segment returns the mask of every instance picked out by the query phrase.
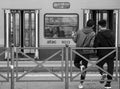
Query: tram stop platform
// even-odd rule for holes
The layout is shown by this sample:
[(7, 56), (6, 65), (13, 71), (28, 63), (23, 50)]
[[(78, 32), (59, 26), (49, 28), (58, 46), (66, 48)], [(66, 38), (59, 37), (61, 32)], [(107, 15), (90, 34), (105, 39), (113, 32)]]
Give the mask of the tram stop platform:
[[(25, 82), (21, 83), (16, 83), (16, 85), (14, 89), (65, 89), (65, 87), (64, 83), (56, 82), (51, 82), (53, 83), (49, 82), (33, 82), (35, 83), (31, 82)], [(98, 82), (85, 82), (84, 84), (84, 88), (82, 89), (105, 89), (103, 84), (99, 84)], [(73, 82), (71, 83), (70, 84), (69, 89), (79, 89), (78, 86), (79, 83)], [(0, 89), (12, 89), (9, 87), (11, 86), (7, 84), (9, 83), (0, 83)], [(112, 88), (110, 89), (120, 89), (119, 85), (118, 87), (117, 84), (117, 82), (112, 82), (112, 86), (111, 84)]]
[[(45, 82), (46, 81), (40, 82), (28, 82), (30, 81), (26, 82), (28, 81), (24, 82), (15, 82), (14, 87), (14, 89), (65, 89), (65, 79), (64, 81), (56, 82), (49, 81)], [(104, 84), (100, 84), (100, 82), (98, 81), (85, 81), (84, 84), (84, 89), (105, 89), (104, 86), (105, 82)], [(69, 81), (68, 85), (69, 85), (68, 89), (78, 89), (78, 87), (79, 81), (75, 82), (77, 81)], [(0, 89), (11, 89), (11, 86), (10, 82), (0, 82)], [(120, 77), (118, 80), (119, 81), (112, 81), (111, 86), (112, 88), (110, 89), (120, 89), (120, 84), (119, 86), (120, 81)], [(35, 79), (39, 79), (38, 76), (40, 74), (34, 75), (32, 75), (28, 74), (26, 79), (30, 80), (29, 79), (33, 80)], [(91, 74), (87, 74), (86, 80), (88, 79), (95, 80), (99, 78), (100, 76), (98, 75), (96, 76), (92, 75), (91, 77)], [(53, 78), (53, 76), (44, 75), (44, 77), (42, 77), (43, 79), (52, 80)], [(77, 79), (80, 77), (78, 76), (76, 79)]]

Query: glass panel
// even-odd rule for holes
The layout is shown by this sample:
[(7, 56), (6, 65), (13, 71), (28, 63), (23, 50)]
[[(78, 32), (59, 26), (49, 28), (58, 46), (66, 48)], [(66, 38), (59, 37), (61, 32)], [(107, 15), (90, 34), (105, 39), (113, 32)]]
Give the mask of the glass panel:
[(92, 19), (93, 15), (91, 10), (84, 10), (83, 13), (83, 27), (86, 27), (86, 22), (90, 19)]
[(113, 16), (113, 27), (114, 31), (113, 29), (114, 33), (116, 30), (116, 19), (117, 21), (116, 17), (116, 13), (114, 13)]
[(29, 14), (27, 13), (25, 13), (25, 17), (24, 20), (25, 18), (25, 23), (24, 36), (24, 42), (25, 46), (27, 46), (28, 47), (30, 43), (29, 44), (30, 40), (29, 42), (30, 38), (29, 40), (30, 36), (29, 31)]
[(72, 36), (72, 31), (76, 31), (78, 27), (78, 15), (74, 14), (67, 14), (69, 15), (61, 14), (63, 15), (56, 14), (50, 15), (52, 14), (46, 14), (45, 17), (45, 27), (44, 36), (47, 38), (71, 38)]
[(16, 13), (15, 16), (15, 46), (20, 46), (20, 20), (19, 13)]
[(9, 36), (9, 40), (10, 46), (13, 45), (14, 45), (14, 13), (11, 13), (10, 16), (10, 23), (9, 21), (10, 25), (10, 30), (9, 28), (10, 31)]
[(32, 29), (31, 27), (31, 46), (34, 47), (35, 47), (35, 13), (32, 13), (31, 16), (32, 20), (31, 18), (32, 21), (31, 22)]
[(103, 13), (103, 19), (106, 20), (107, 20), (108, 16), (107, 17), (107, 13)]

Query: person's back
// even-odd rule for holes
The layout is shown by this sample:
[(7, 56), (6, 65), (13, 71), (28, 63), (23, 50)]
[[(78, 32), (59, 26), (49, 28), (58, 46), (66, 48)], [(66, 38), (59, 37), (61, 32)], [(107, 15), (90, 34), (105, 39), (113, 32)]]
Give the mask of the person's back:
[(83, 31), (83, 32), (86, 36), (82, 45), (82, 47), (92, 47), (93, 46), (93, 42), (95, 35), (95, 33), (92, 28), (85, 28)]
[(74, 42), (76, 42), (76, 47), (87, 47), (94, 46), (88, 43), (92, 40), (92, 38), (96, 37), (95, 36), (95, 33), (92, 28), (93, 27), (86, 27), (82, 29), (77, 31), (76, 35), (76, 39), (75, 37)]
[[(106, 63), (107, 65), (107, 72), (112, 75), (113, 75), (114, 63), (114, 61), (115, 53), (110, 54), (112, 55), (107, 55), (114, 49), (105, 49), (108, 47), (114, 47), (115, 45), (115, 41), (114, 37), (115, 38), (112, 31), (111, 30), (106, 28), (106, 21), (104, 20), (102, 20), (98, 22), (100, 29), (100, 30), (96, 36), (94, 42), (94, 47), (107, 47), (104, 49), (97, 49), (97, 52), (98, 60), (102, 60), (98, 62), (97, 65), (101, 68), (103, 69), (104, 64)], [(107, 77), (109, 81), (107, 81), (106, 80), (105, 88), (111, 88), (111, 81), (109, 80), (112, 80), (112, 77), (111, 76), (107, 74)], [(102, 75), (101, 79), (103, 82), (105, 77), (103, 76), (105, 75), (103, 71), (100, 69), (99, 70), (100, 74)], [(102, 81), (101, 83), (103, 83)], [(102, 58), (104, 59), (101, 59)]]
[[(74, 42), (76, 42), (76, 46), (79, 47), (89, 47), (93, 45), (94, 44), (90, 44), (92, 43), (90, 42), (94, 40), (92, 39), (95, 35), (95, 33), (92, 28), (94, 27), (94, 21), (92, 20), (88, 20), (87, 23), (86, 27), (78, 31), (77, 31), (76, 35), (74, 39)], [(86, 69), (87, 67), (88, 61), (87, 61), (83, 58), (76, 54), (75, 56), (74, 63), (75, 67), (79, 68), (82, 72), (82, 69)], [(76, 51), (86, 58), (89, 59), (90, 55), (90, 51), (88, 51), (86, 52), (84, 48), (84, 50), (78, 49)], [(86, 71), (82, 73), (80, 77), (82, 79), (80, 80), (84, 80), (86, 75)], [(81, 81), (78, 87), (81, 88), (83, 88), (83, 84), (82, 86), (83, 82), (83, 81)]]
[[(115, 38), (113, 34), (112, 30), (108, 29), (104, 28), (106, 29), (99, 29), (102, 31), (99, 31), (95, 38), (94, 43), (94, 47), (114, 47), (115, 45)], [(102, 57), (109, 53), (112, 49), (98, 49), (97, 52), (97, 56)]]

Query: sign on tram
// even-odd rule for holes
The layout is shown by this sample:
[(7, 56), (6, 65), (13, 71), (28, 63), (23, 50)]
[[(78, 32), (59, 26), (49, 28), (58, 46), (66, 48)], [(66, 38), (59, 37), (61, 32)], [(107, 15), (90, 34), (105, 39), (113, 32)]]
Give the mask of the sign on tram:
[(69, 9), (70, 7), (70, 3), (68, 2), (54, 2), (53, 4), (53, 8), (58, 9)]

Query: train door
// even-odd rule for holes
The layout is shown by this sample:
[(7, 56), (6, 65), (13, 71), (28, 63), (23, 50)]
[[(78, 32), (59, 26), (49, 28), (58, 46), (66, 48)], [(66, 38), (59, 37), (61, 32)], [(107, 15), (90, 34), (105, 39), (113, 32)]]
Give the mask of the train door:
[(96, 33), (99, 31), (99, 27), (98, 22), (99, 21), (103, 19), (106, 20), (107, 24), (107, 29), (109, 29), (113, 30), (113, 31), (115, 35), (116, 41), (115, 45), (116, 43), (116, 47), (118, 47), (118, 39), (119, 41), (118, 37), (119, 33), (118, 32), (118, 21), (119, 17), (118, 19), (119, 15), (119, 10), (111, 9), (113, 10), (106, 10), (108, 9), (104, 10), (96, 10), (88, 9), (84, 9), (83, 12), (83, 24), (85, 27), (85, 23), (86, 23), (88, 19), (93, 19), (95, 21), (95, 25), (94, 30)]
[[(8, 9), (4, 11), (5, 21), (5, 47), (11, 47), (11, 46), (24, 48), (25, 47), (38, 47), (39, 43), (38, 28), (38, 21), (39, 11), (37, 10), (28, 10), (30, 9), (26, 10), (22, 9), (23, 10), (15, 9), (9, 9), (8, 11)], [(34, 55), (34, 57), (38, 57), (38, 50), (32, 49), (21, 49), (22, 52), (26, 53), (30, 54), (29, 53)]]
[(117, 26), (116, 26), (118, 23), (117, 19), (118, 21), (117, 17), (118, 19), (118, 10), (99, 10), (85, 9), (84, 11), (83, 9), (84, 17), (84, 23), (83, 23), (85, 27), (86, 20), (87, 21), (89, 19), (93, 19), (95, 22), (96, 23), (94, 29), (97, 33), (99, 29), (98, 26), (98, 21), (99, 21), (103, 19), (107, 21), (107, 28), (113, 30), (115, 32), (117, 30)]
[[(98, 20), (99, 21), (104, 19), (105, 20), (106, 20), (107, 29), (109, 29), (113, 31), (115, 36), (115, 43), (116, 57), (116, 62), (115, 60), (116, 64), (115, 62), (116, 70), (115, 68), (116, 72), (115, 70), (116, 76), (117, 78), (118, 74), (117, 76), (118, 72), (118, 69), (117, 71), (118, 63), (118, 47), (119, 41), (118, 43), (119, 39), (119, 30), (118, 32), (119, 24), (118, 26), (119, 22), (118, 24), (119, 20), (119, 10), (92, 10), (88, 9), (90, 10), (83, 10), (84, 14), (83, 17), (84, 15), (84, 27), (86, 22), (88, 19), (93, 19), (94, 20), (96, 24), (95, 25), (94, 30), (96, 33), (96, 35), (99, 30)], [(101, 61), (104, 60), (106, 60), (104, 59), (110, 55), (106, 54), (103, 58), (102, 56), (102, 60), (100, 58)]]

